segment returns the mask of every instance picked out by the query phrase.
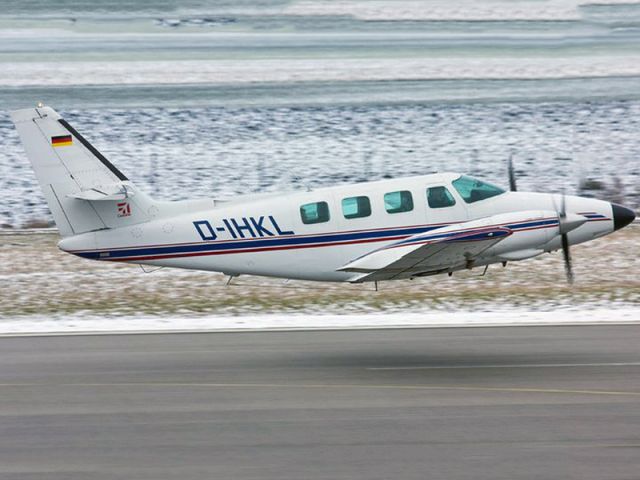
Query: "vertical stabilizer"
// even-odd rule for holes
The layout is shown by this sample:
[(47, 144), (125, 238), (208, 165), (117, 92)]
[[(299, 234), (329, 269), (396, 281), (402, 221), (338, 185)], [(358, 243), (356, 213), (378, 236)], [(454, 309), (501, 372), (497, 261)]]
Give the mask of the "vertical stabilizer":
[(155, 211), (153, 201), (146, 195), (136, 190), (135, 186), (112, 164), (51, 107), (40, 107), (15, 111), (10, 113), (60, 233), (64, 237), (97, 230), (125, 226), (148, 221)]

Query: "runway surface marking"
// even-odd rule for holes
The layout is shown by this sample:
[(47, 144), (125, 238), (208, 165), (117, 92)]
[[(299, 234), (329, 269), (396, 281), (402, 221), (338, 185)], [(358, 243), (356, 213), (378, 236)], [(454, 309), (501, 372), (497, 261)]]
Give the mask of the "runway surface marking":
[(0, 387), (115, 387), (202, 387), (225, 388), (264, 388), (287, 389), (378, 389), (401, 390), (439, 390), (462, 391), (474, 391), (520, 393), (563, 394), (572, 394), (614, 396), (625, 396), (640, 397), (640, 392), (630, 391), (585, 390), (575, 389), (554, 389), (527, 387), (498, 387), (464, 386), (420, 385), (332, 384), (296, 384), (226, 383), (195, 383), (153, 382), (119, 382), (115, 383), (62, 383), (58, 384), (36, 383), (1, 383)]
[(367, 367), (367, 370), (426, 370), (449, 369), (479, 369), (520, 368), (565, 368), (594, 367), (609, 367), (632, 366), (640, 366), (640, 362), (622, 362), (620, 363), (566, 363), (544, 364), (499, 364), (477, 365), (454, 365), (432, 366), (418, 366), (376, 367)]

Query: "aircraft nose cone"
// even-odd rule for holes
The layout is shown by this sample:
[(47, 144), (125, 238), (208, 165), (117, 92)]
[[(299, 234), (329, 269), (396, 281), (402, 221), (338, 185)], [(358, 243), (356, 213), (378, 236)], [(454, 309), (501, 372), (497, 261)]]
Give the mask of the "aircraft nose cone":
[(628, 208), (616, 204), (612, 204), (613, 217), (614, 223), (614, 230), (618, 230), (628, 225), (634, 220), (636, 216), (634, 212)]

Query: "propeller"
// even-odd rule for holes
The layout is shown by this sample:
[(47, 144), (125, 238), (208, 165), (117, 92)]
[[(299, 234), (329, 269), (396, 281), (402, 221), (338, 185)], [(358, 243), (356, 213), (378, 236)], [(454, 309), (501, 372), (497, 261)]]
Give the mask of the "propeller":
[(508, 162), (508, 174), (509, 180), (510, 190), (514, 192), (517, 191), (516, 179), (515, 174), (513, 159), (513, 154), (510, 154)]
[[(567, 214), (566, 207), (566, 196), (563, 189), (561, 200), (560, 210), (555, 206), (557, 212), (559, 225), (559, 232), (561, 236), (561, 245), (563, 256), (566, 276), (569, 284), (574, 284), (574, 277), (568, 237), (568, 232), (582, 225), (587, 219), (581, 215), (571, 214)], [(514, 192), (517, 191), (515, 171), (513, 159), (513, 155), (511, 154), (508, 161), (508, 171), (510, 190)]]
[(568, 237), (568, 226), (566, 208), (566, 196), (563, 190), (561, 200), (561, 207), (558, 213), (559, 226), (559, 230), (561, 234), (561, 243), (564, 261), (565, 271), (568, 283), (573, 285), (574, 277), (572, 266), (572, 261), (570, 253)]

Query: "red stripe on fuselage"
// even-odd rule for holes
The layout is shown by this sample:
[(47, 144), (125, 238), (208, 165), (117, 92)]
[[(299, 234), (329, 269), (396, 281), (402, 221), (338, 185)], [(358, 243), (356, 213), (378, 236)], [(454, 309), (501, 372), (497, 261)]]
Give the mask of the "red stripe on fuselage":
[[(413, 235), (403, 235), (405, 236), (386, 237), (380, 238), (332, 242), (324, 243), (266, 247), (235, 249), (237, 250), (225, 250), (201, 252), (182, 253), (118, 258), (101, 258), (100, 260), (127, 262), (146, 260), (153, 260), (190, 257), (231, 254), (244, 253), (250, 253), (308, 248), (315, 248), (342, 245), (346, 245), (370, 243), (385, 241), (400, 240), (411, 237)], [(540, 229), (553, 227), (557, 227), (557, 224), (553, 225), (547, 225), (539, 227), (532, 227), (527, 229), (515, 230), (515, 233), (522, 231)]]

